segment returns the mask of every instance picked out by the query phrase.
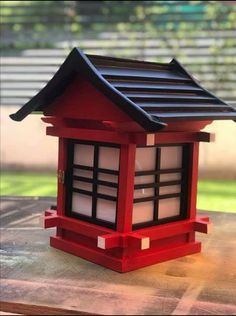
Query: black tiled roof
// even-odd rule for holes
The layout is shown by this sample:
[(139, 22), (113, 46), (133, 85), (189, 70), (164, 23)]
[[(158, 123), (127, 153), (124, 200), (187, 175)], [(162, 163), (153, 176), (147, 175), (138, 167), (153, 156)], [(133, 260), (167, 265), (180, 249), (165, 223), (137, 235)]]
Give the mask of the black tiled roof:
[(17, 112), (10, 117), (13, 119), (19, 121), (34, 111), (43, 111), (57, 96), (61, 95), (66, 87), (76, 74), (87, 78), (109, 98), (135, 121), (141, 125), (146, 131), (153, 131), (161, 129), (171, 121), (188, 120), (202, 120), (229, 119), (236, 120), (236, 110), (224, 102), (202, 87), (184, 68), (175, 58), (168, 64), (132, 60), (83, 54), (79, 49), (74, 48), (55, 75), (43, 89)]

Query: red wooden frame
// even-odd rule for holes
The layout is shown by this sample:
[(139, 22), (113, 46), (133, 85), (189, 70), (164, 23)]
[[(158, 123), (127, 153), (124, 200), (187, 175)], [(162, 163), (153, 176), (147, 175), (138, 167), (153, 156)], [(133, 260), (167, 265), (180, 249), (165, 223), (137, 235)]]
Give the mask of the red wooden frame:
[[(192, 230), (207, 233), (209, 224), (206, 219), (189, 220), (179, 223), (164, 224), (163, 227), (154, 227), (150, 233), (151, 237), (148, 237), (136, 232), (128, 233), (119, 233), (115, 232), (96, 235), (102, 232), (91, 224), (85, 223), (77, 223), (77, 221), (71, 225), (71, 219), (67, 219), (63, 217), (58, 217), (58, 222), (55, 222), (55, 217), (52, 215), (45, 219), (47, 228), (55, 224), (70, 230), (74, 230), (81, 234), (84, 233), (95, 241), (89, 246), (85, 243), (79, 243), (59, 236), (51, 238), (50, 245), (59, 249), (81, 257), (119, 272), (126, 272), (152, 264), (199, 252), (201, 249), (201, 244), (198, 242), (186, 242), (187, 232)], [(113, 254), (109, 251), (113, 249)]]
[[(198, 170), (199, 141), (211, 141), (211, 135), (203, 132), (178, 132), (144, 133), (121, 133), (116, 131), (75, 128), (57, 125), (47, 128), (47, 135), (59, 136), (59, 154), (58, 171), (59, 175), (58, 184), (57, 211), (48, 210), (45, 214), (45, 228), (52, 227), (57, 227), (57, 236), (51, 238), (51, 246), (81, 257), (119, 272), (125, 272), (149, 265), (200, 251), (202, 245), (195, 241), (195, 232), (208, 233), (210, 229), (209, 218), (196, 218), (196, 202)], [(164, 144), (192, 143), (191, 150), (189, 172), (188, 203), (188, 219), (170, 223), (139, 229), (132, 231), (132, 221), (136, 146)], [(66, 170), (67, 162), (67, 146), (69, 138), (120, 144), (120, 167), (117, 208), (117, 227), (116, 231), (101, 226), (65, 216), (65, 185), (63, 181), (63, 174)], [(50, 118), (45, 121), (52, 122)]]
[(198, 174), (198, 170), (199, 150), (199, 143), (195, 142), (192, 145), (192, 150), (190, 159), (192, 163), (191, 163), (190, 167), (189, 178), (189, 183), (190, 185), (188, 194), (189, 198), (189, 205), (188, 207), (189, 213), (188, 215), (190, 219), (195, 218), (196, 216), (196, 210), (197, 192)]
[(124, 248), (131, 244), (136, 244), (126, 240), (139, 240), (144, 238), (148, 238), (152, 241), (160, 240), (178, 235), (185, 234), (190, 232), (195, 231), (203, 233), (209, 233), (211, 225), (208, 217), (198, 217), (194, 219), (189, 220), (189, 219), (171, 223), (163, 224), (158, 226), (154, 226), (134, 231), (130, 231), (125, 233), (121, 232), (114, 231), (108, 228), (103, 227), (90, 223), (75, 219), (57, 215), (55, 211), (51, 213), (47, 211), (45, 213), (45, 228), (55, 227), (59, 227), (63, 229), (71, 231), (78, 234), (81, 234), (87, 237), (92, 238), (97, 240), (100, 236), (105, 241), (105, 245), (104, 249), (113, 248), (119, 247)]
[(67, 159), (67, 140), (64, 138), (59, 138), (58, 161), (58, 179), (57, 184), (58, 182), (57, 201), (57, 211), (59, 215), (64, 215), (65, 205), (65, 196), (64, 179), (60, 179), (59, 175), (61, 171), (63, 173), (64, 173), (66, 169)]
[(120, 149), (120, 171), (119, 180), (118, 197), (117, 220), (117, 231), (122, 232), (128, 232), (132, 230), (132, 218), (133, 202), (134, 186), (135, 164), (135, 151), (136, 147), (133, 143), (129, 145), (122, 145)]
[[(46, 131), (47, 135), (60, 137), (63, 138), (79, 139), (81, 140), (92, 141), (105, 142), (119, 144), (127, 144), (125, 145), (134, 144), (144, 146), (152, 146), (158, 144), (166, 144), (171, 143), (175, 144), (180, 143), (205, 142), (209, 142), (213, 140), (213, 135), (209, 133), (203, 132), (173, 132), (151, 133), (130, 132), (128, 133), (98, 129), (90, 129), (70, 127), (58, 126), (47, 126)], [(50, 122), (54, 122), (53, 118), (42, 118), (43, 121), (48, 123)]]

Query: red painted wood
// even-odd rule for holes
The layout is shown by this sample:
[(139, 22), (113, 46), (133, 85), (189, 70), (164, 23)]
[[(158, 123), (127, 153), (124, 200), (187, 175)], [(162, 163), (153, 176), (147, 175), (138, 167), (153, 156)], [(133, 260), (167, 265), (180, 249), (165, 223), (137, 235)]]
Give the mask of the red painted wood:
[[(58, 142), (58, 164), (57, 175), (62, 172), (64, 172), (64, 174), (66, 170), (67, 158), (67, 140), (59, 137)], [(62, 216), (65, 212), (65, 188), (64, 183), (60, 182), (59, 176), (58, 176), (57, 181), (57, 214)], [(57, 236), (62, 237), (62, 233), (61, 228), (57, 227), (56, 234)]]
[(66, 230), (63, 229), (63, 239), (67, 241), (70, 241), (79, 245), (83, 245), (92, 249), (95, 250), (101, 251), (101, 253), (104, 253), (113, 257), (121, 259), (123, 258), (123, 249), (119, 247), (111, 248), (104, 250), (98, 247), (97, 244), (97, 239), (88, 237), (83, 235)]
[(99, 248), (104, 249), (108, 249), (120, 247), (121, 248), (131, 248), (144, 249), (144, 239), (150, 239), (147, 237), (139, 234), (135, 232), (127, 233), (117, 233), (115, 232), (110, 234), (99, 236), (98, 235), (98, 240), (101, 242), (98, 242)]
[(161, 131), (170, 132), (181, 131), (188, 132), (199, 131), (203, 129), (208, 125), (212, 123), (212, 119), (211, 121), (196, 121), (190, 120), (192, 121), (171, 122), (168, 122), (168, 125)]
[(105, 142), (123, 144), (127, 144), (130, 142), (130, 138), (128, 134), (126, 133), (119, 133), (111, 131), (101, 130), (97, 130), (83, 129), (77, 128), (57, 127), (53, 127), (49, 126), (46, 130), (47, 131), (47, 135), (56, 136), (66, 138), (85, 140), (90, 141), (94, 141)]
[(47, 127), (47, 135), (62, 137), (71, 138), (93, 141), (99, 141), (121, 143), (126, 144), (130, 143), (134, 143), (138, 145), (148, 145), (149, 136), (153, 136), (154, 140), (153, 144), (150, 145), (166, 143), (175, 143), (182, 142), (188, 143), (197, 141), (208, 142), (212, 141), (212, 134), (205, 132), (165, 132), (161, 131), (156, 133), (151, 134), (143, 131), (130, 132), (128, 126), (126, 132), (122, 132), (118, 129), (115, 131), (105, 129), (107, 124), (103, 122), (88, 120), (65, 119), (52, 116), (50, 117), (42, 117), (41, 119), (46, 123), (52, 124), (54, 127)]
[[(147, 249), (150, 248), (150, 238), (146, 236), (140, 235), (140, 234), (136, 232), (132, 232), (126, 237), (127, 241), (127, 247), (136, 249), (135, 248), (139, 250), (143, 251), (143, 249)], [(146, 243), (143, 241), (146, 240)]]
[[(208, 125), (212, 123), (212, 121), (195, 121), (190, 121), (172, 122), (168, 122), (168, 125), (162, 129), (161, 128), (161, 132), (195, 132), (199, 131), (203, 129)], [(141, 132), (145, 130), (139, 125), (135, 122), (131, 121), (121, 122), (117, 122), (116, 120), (112, 121), (112, 120), (107, 122), (107, 125), (116, 130), (122, 131), (123, 132), (128, 131), (137, 132)]]
[[(121, 234), (115, 232), (113, 233), (100, 236), (98, 236), (98, 238), (97, 242), (98, 248), (105, 249), (109, 249), (114, 248), (121, 247), (122, 243), (122, 238)], [(101, 244), (99, 248), (99, 241), (101, 241), (102, 246), (101, 248)]]
[[(60, 228), (80, 234), (97, 240), (98, 236), (103, 237), (108, 248), (117, 247), (128, 247), (137, 244), (136, 241), (140, 241), (142, 238), (149, 237), (151, 241), (159, 240), (196, 231), (201, 231), (201, 227), (205, 226), (209, 224), (209, 217), (201, 217), (194, 219), (190, 220), (186, 220), (145, 228), (134, 231), (125, 232), (116, 232), (110, 229), (106, 228), (79, 220), (49, 213), (46, 211), (47, 216), (45, 216), (45, 227), (52, 227), (56, 226)], [(205, 232), (205, 228), (203, 228), (201, 232)], [(137, 240), (134, 242), (131, 241), (136, 239)]]
[(195, 234), (196, 236), (195, 232), (192, 232), (188, 233), (188, 236), (187, 241), (190, 242), (194, 242), (195, 240)]
[(43, 116), (45, 117), (41, 117), (41, 120), (45, 123), (52, 124), (54, 126), (65, 126), (66, 121), (65, 120), (64, 118), (60, 118), (53, 116)]
[(201, 243), (197, 242), (193, 243), (187, 243), (176, 247), (172, 247), (168, 248), (155, 252), (141, 256), (133, 257), (133, 256), (123, 262), (123, 267), (122, 272), (126, 272), (138, 269), (147, 266), (163, 262), (169, 260), (192, 254), (196, 253), (201, 251)]
[(180, 234), (173, 236), (160, 239), (152, 240), (151, 239), (150, 246), (150, 247), (145, 249), (141, 249), (136, 240), (136, 245), (132, 243), (132, 248), (130, 245), (124, 249), (125, 258), (128, 258), (134, 256), (134, 257), (145, 256), (153, 253), (159, 251), (174, 247), (185, 244), (189, 241), (187, 239), (187, 235), (186, 233), (184, 234)]
[(95, 249), (95, 250), (98, 249), (97, 244), (97, 239), (88, 237), (81, 234), (75, 233), (74, 232), (62, 229), (63, 233), (63, 239), (67, 241), (70, 241), (74, 243), (83, 245), (90, 248)]
[[(68, 140), (60, 137), (59, 139), (58, 154), (58, 173), (59, 175), (59, 170), (66, 172), (67, 160), (67, 152)], [(64, 183), (61, 183), (58, 177), (57, 186), (57, 211), (58, 215), (64, 215), (65, 213), (65, 200), (66, 196), (65, 187)]]
[(108, 122), (89, 119), (85, 119), (67, 118), (63, 118), (52, 116), (46, 116), (41, 118), (42, 121), (49, 124), (53, 125), (55, 127), (61, 127), (76, 128), (80, 128), (100, 130), (107, 130), (114, 131), (114, 128), (113, 128), (106, 123)]
[[(147, 133), (122, 133), (100, 129), (96, 130), (75, 127), (61, 126), (66, 122), (62, 120), (58, 127), (47, 127), (47, 133), (59, 137), (59, 155), (58, 170), (65, 171), (67, 162), (67, 138), (73, 138), (94, 141), (102, 141), (121, 144), (120, 155), (120, 169), (117, 212), (117, 232), (100, 226), (75, 219), (65, 217), (65, 189), (64, 184), (58, 181), (57, 217), (48, 211), (45, 220), (45, 227), (57, 227), (57, 236), (50, 239), (52, 246), (117, 271), (122, 272), (130, 271), (142, 267), (200, 251), (200, 243), (195, 242), (195, 231), (206, 233), (209, 226), (206, 218), (196, 218), (196, 202), (198, 167), (198, 159), (199, 141), (209, 141), (209, 133), (191, 132), (157, 132), (154, 136), (155, 144), (193, 142), (191, 157), (192, 163), (189, 174), (189, 219), (146, 228), (132, 232), (133, 192), (134, 188), (135, 156), (136, 144), (143, 145), (147, 144), (148, 138)], [(101, 237), (100, 244), (104, 249), (98, 248), (98, 241)], [(149, 245), (142, 251), (143, 245)], [(142, 241), (146, 238), (146, 244)], [(150, 237), (150, 244), (147, 242)]]
[(122, 111), (115, 105), (94, 86), (87, 80), (77, 77), (66, 89), (64, 93), (60, 96), (50, 105), (45, 109), (44, 114), (46, 116), (55, 116), (59, 118), (76, 118), (86, 120), (110, 121), (123, 122), (131, 121), (128, 115)]
[(103, 123), (108, 127), (114, 130), (122, 132), (145, 132), (144, 128), (143, 128), (137, 123), (133, 121), (119, 122), (114, 121), (110, 120), (111, 121), (104, 120)]
[(199, 220), (194, 223), (194, 229), (195, 231), (207, 234), (211, 232), (212, 226), (212, 224), (208, 221), (200, 220)]
[[(147, 133), (121, 133), (112, 131), (104, 130), (99, 130), (80, 128), (63, 127), (59, 126), (55, 127), (49, 126), (46, 130), (47, 135), (68, 138), (78, 139), (90, 141), (108, 142), (112, 143), (127, 144), (132, 143), (145, 146), (150, 145), (158, 144), (179, 143), (190, 143), (198, 141), (210, 142), (210, 133), (200, 132), (193, 132), (189, 133), (181, 132), (171, 133), (161, 132), (153, 134)], [(152, 138), (152, 134), (154, 139), (152, 144), (148, 143), (150, 135)]]
[(210, 133), (202, 132), (161, 132), (155, 134), (155, 144), (159, 144), (176, 143), (189, 143), (201, 141), (204, 142), (209, 142), (210, 140)]
[(133, 203), (134, 185), (135, 163), (135, 153), (136, 147), (133, 143), (128, 145), (122, 145), (120, 149), (120, 170), (119, 181), (118, 196), (117, 219), (117, 232), (128, 232), (132, 231), (132, 221)]
[(97, 236), (108, 234), (114, 232), (113, 230), (103, 227), (96, 225), (80, 220), (67, 217), (60, 217), (59, 220), (58, 226), (61, 228), (68, 230), (93, 238), (97, 238)]
[(190, 158), (190, 162), (193, 162), (190, 166), (189, 177), (189, 186), (188, 193), (187, 191), (189, 201), (188, 202), (188, 210), (189, 214), (188, 215), (190, 219), (194, 219), (196, 216), (196, 212), (197, 192), (198, 174), (198, 170), (199, 150), (199, 144), (198, 142), (194, 142), (192, 146)]
[(141, 256), (131, 256), (130, 258), (126, 258), (122, 260), (114, 257), (110, 255), (105, 254), (103, 250), (95, 250), (83, 245), (79, 245), (73, 242), (64, 240), (58, 237), (51, 237), (50, 241), (50, 245), (55, 248), (62, 250), (90, 261), (95, 263), (106, 267), (119, 272), (125, 272), (137, 269), (146, 266), (157, 263), (176, 258), (194, 253), (199, 252), (201, 248), (201, 244), (197, 242), (195, 243), (187, 243), (173, 247), (168, 247), (162, 250), (149, 252), (149, 254), (145, 253)]
[(109, 268), (113, 270), (121, 272), (122, 268), (122, 260), (120, 259), (115, 258), (106, 254), (101, 250), (97, 249), (97, 250), (92, 249), (83, 245), (79, 245), (79, 244), (64, 240), (58, 237), (51, 237), (50, 240), (50, 245), (53, 247), (64, 251), (80, 257), (90, 261), (101, 265)]
[(190, 232), (194, 230), (193, 228), (194, 220), (195, 219), (191, 220), (186, 220), (163, 224), (162, 225), (154, 226), (137, 230), (138, 233), (144, 236), (150, 237), (151, 240), (157, 240), (173, 236)]
[(53, 227), (58, 226), (59, 222), (59, 217), (56, 215), (49, 215), (45, 218), (44, 223), (44, 228), (49, 228)]

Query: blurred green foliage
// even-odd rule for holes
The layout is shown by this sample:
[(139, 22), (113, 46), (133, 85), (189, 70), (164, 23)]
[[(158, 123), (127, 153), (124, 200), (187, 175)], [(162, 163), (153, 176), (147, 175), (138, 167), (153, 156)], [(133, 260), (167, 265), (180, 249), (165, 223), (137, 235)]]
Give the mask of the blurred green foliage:
[(41, 172), (43, 173), (23, 172), (4, 172), (1, 174), (0, 189), (1, 195), (16, 196), (56, 196), (56, 191), (57, 179), (55, 175), (51, 173), (47, 173)]
[[(53, 34), (53, 32), (64, 33), (67, 38), (72, 37), (83, 37), (89, 33), (116, 32), (125, 34), (127, 36), (133, 32), (142, 32), (149, 35), (165, 36), (165, 32), (174, 32), (177, 38), (182, 38), (191, 33), (202, 31), (207, 32), (213, 29), (219, 30), (236, 29), (236, 6), (227, 1), (121, 1), (14, 1), (1, 1), (1, 20), (3, 35), (9, 36), (7, 40), (2, 42), (2, 48), (41, 47), (52, 47), (54, 43), (53, 35), (49, 41), (46, 33)], [(45, 41), (42, 41), (42, 34), (44, 34)], [(27, 34), (26, 38), (23, 33)]]

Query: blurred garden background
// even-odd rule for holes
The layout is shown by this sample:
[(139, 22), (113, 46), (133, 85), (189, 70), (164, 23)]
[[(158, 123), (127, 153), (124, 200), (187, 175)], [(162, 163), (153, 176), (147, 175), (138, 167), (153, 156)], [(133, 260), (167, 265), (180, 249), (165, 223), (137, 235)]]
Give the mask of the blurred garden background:
[[(11, 121), (8, 115), (14, 112), (40, 90), (54, 74), (71, 49), (76, 46), (82, 48), (85, 53), (123, 57), (162, 62), (169, 62), (174, 56), (200, 81), (202, 85), (232, 105), (236, 107), (236, 1), (1, 1), (1, 91), (1, 195), (48, 196), (56, 196), (57, 139), (45, 136), (45, 127), (39, 115), (32, 115), (20, 123)], [(216, 122), (207, 127), (207, 131), (216, 133), (216, 142), (212, 144), (201, 144), (200, 153), (200, 173), (198, 207), (202, 209), (236, 212), (236, 126), (234, 122)]]

